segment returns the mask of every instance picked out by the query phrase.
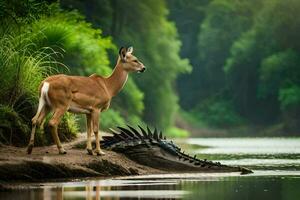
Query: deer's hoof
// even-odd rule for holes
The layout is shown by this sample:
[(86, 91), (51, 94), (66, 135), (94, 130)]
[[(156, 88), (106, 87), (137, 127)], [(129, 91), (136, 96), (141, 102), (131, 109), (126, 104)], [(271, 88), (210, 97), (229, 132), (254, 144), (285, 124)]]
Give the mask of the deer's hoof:
[(97, 156), (102, 156), (106, 154), (104, 152), (100, 150), (96, 150), (95, 152)]
[(92, 149), (86, 149), (87, 151), (88, 156), (89, 155), (93, 155), (93, 153)]
[(59, 154), (67, 154), (67, 152), (62, 148), (59, 149)]
[(27, 149), (27, 153), (30, 154), (32, 153), (33, 145), (34, 144), (29, 144), (31, 145), (28, 145)]

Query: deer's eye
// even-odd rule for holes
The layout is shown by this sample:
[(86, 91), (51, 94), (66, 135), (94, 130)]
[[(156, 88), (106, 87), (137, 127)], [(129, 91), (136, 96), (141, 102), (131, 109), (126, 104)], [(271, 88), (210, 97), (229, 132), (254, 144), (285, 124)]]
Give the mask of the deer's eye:
[(138, 60), (134, 60), (134, 62), (138, 63)]

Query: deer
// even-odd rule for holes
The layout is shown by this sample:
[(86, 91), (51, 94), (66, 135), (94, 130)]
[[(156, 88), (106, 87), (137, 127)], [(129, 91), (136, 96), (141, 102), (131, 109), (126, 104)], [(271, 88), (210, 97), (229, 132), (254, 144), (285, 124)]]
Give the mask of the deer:
[[(99, 119), (101, 113), (109, 108), (112, 97), (116, 96), (122, 89), (126, 83), (129, 72), (144, 72), (146, 68), (142, 62), (140, 62), (138, 58), (133, 55), (133, 47), (126, 48), (122, 46), (119, 51), (117, 62), (112, 72), (107, 78), (93, 73), (91, 76), (71, 76), (63, 74), (52, 75), (42, 81), (39, 87), (39, 101), (37, 111), (32, 120), (32, 128), (29, 143), (27, 147), (27, 153), (31, 155), (33, 148), (36, 129), (41, 125), (47, 115), (51, 112), (53, 113), (48, 123), (54, 141), (58, 149), (59, 154), (67, 154), (60, 141), (57, 129), (63, 115), (67, 112), (86, 115), (86, 125), (87, 137), (86, 150), (89, 155), (96, 155), (100, 156), (106, 154), (100, 149), (99, 134)], [(96, 149), (93, 153), (91, 138), (93, 132), (95, 136)]]

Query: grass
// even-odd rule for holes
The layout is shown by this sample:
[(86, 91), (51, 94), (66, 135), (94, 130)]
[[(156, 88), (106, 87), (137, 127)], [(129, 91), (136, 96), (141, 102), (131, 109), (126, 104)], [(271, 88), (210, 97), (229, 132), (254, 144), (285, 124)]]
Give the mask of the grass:
[[(57, 53), (52, 49), (48, 47), (38, 47), (36, 43), (33, 42), (32, 38), (38, 34), (24, 32), (23, 34), (10, 33), (3, 35), (0, 39), (0, 83), (1, 87), (0, 94), (0, 142), (5, 144), (24, 145), (28, 143), (31, 126), (31, 119), (35, 113), (38, 96), (38, 87), (41, 81), (48, 75), (54, 72), (59, 63), (54, 58)], [(72, 138), (78, 130), (76, 124), (74, 117), (66, 115), (62, 121), (60, 128), (60, 130), (63, 134), (63, 138)], [(43, 134), (43, 131), (37, 131), (36, 144), (41, 145), (49, 142)]]

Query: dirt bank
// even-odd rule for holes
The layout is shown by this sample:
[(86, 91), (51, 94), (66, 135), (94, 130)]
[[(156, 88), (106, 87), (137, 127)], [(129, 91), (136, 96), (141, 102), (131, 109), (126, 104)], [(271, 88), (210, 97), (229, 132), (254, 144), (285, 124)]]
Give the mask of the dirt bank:
[(74, 148), (77, 145), (85, 141), (85, 135), (82, 134), (79, 138), (72, 142), (64, 144), (64, 148), (68, 151), (66, 155), (59, 155), (56, 146), (39, 147), (35, 147), (31, 155), (26, 154), (26, 148), (21, 148), (3, 145), (0, 146), (0, 183), (9, 183), (21, 181), (32, 182), (39, 182), (63, 178), (95, 177), (119, 176), (128, 175), (141, 175), (157, 173), (164, 173), (162, 171), (138, 164), (121, 154), (110, 151), (104, 151), (107, 154), (103, 156), (96, 156), (87, 155), (86, 150)]

